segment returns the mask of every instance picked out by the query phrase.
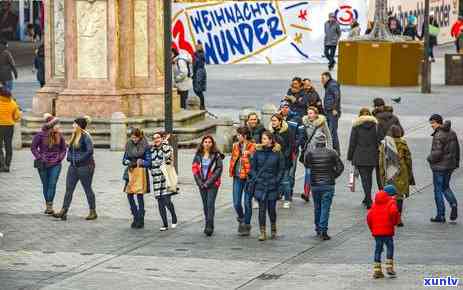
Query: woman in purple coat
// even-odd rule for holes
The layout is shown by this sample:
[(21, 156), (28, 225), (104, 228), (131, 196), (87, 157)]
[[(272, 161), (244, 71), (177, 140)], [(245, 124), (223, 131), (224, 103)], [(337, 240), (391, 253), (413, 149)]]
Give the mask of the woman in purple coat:
[(49, 114), (45, 114), (44, 117), (46, 123), (42, 126), (42, 130), (34, 136), (31, 147), (31, 151), (35, 158), (34, 162), (34, 166), (38, 171), (43, 187), (43, 193), (46, 204), (46, 209), (44, 213), (50, 215), (54, 214), (53, 207), (53, 202), (56, 190), (56, 186), (61, 170), (61, 163), (66, 155), (66, 144), (63, 136), (59, 129), (59, 119)]

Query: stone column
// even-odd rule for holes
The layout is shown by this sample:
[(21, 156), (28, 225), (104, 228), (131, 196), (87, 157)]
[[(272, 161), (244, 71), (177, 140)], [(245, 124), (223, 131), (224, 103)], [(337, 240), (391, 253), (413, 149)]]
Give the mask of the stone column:
[(57, 95), (64, 89), (65, 62), (64, 64), (65, 54), (64, 50), (65, 46), (64, 30), (65, 26), (64, 14), (65, 10), (65, 0), (48, 0), (44, 2), (45, 26), (44, 36), (45, 50), (45, 71), (46, 85), (42, 89), (41, 88), (33, 98), (33, 113), (40, 116), (46, 113), (50, 113), (55, 114), (54, 105)]
[[(47, 79), (51, 82), (35, 97), (33, 112), (39, 114), (49, 111), (61, 117), (72, 117), (85, 114), (97, 118), (110, 119), (112, 112), (122, 112), (128, 117), (152, 117), (164, 114), (163, 83), (157, 61), (163, 52), (159, 48), (158, 43), (163, 41), (158, 32), (163, 28), (158, 16), (159, 0), (51, 0), (46, 2), (47, 20), (48, 29), (45, 41), (47, 54)], [(178, 96), (174, 96), (174, 111), (180, 110)], [(58, 53), (62, 47), (64, 52), (60, 58)], [(60, 33), (66, 37), (56, 37)]]
[(268, 103), (269, 104), (265, 104), (262, 109), (262, 123), (266, 129), (270, 123), (272, 115), (276, 113), (277, 112), (277, 108), (274, 104)]
[(119, 112), (114, 112), (111, 117), (110, 134), (110, 146), (112, 151), (121, 151), (125, 150), (125, 146), (127, 142), (127, 118), (123, 113)]

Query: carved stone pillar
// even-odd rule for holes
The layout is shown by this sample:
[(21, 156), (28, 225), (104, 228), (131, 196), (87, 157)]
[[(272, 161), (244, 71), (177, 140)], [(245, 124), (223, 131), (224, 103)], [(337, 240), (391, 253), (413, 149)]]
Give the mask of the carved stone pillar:
[[(98, 118), (109, 118), (113, 112), (122, 112), (128, 117), (142, 116), (147, 117), (163, 117), (164, 102), (163, 97), (163, 83), (157, 62), (162, 52), (159, 48), (159, 42), (163, 42), (158, 32), (162, 29), (162, 23), (158, 19), (158, 0), (56, 0), (47, 2), (47, 12), (55, 7), (57, 2), (64, 3), (64, 25), (65, 43), (63, 43), (65, 58), (62, 83), (65, 88), (56, 95), (55, 108), (56, 116), (71, 117), (85, 114)], [(46, 48), (49, 53), (56, 50), (60, 46), (49, 37), (46, 41)], [(178, 97), (174, 97), (174, 111), (180, 110)], [(41, 104), (44, 100), (39, 93), (36, 98)], [(55, 74), (60, 64), (54, 60)]]
[(36, 114), (50, 113), (54, 111), (54, 102), (57, 96), (64, 88), (65, 66), (65, 42), (64, 31), (65, 33), (64, 12), (65, 0), (47, 0), (44, 11), (45, 13), (45, 33), (44, 37), (45, 49), (45, 68), (46, 86), (37, 92), (33, 99), (33, 112)]

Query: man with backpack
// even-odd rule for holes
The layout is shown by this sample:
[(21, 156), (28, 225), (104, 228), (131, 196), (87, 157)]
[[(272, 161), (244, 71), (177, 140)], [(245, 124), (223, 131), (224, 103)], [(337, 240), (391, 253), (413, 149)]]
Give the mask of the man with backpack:
[(180, 53), (176, 48), (172, 48), (173, 60), (173, 70), (175, 86), (180, 96), (182, 110), (187, 108), (187, 102), (189, 90), (193, 88), (192, 77), (193, 71), (191, 67), (191, 62), (192, 64), (191, 58), (188, 54), (184, 53)]

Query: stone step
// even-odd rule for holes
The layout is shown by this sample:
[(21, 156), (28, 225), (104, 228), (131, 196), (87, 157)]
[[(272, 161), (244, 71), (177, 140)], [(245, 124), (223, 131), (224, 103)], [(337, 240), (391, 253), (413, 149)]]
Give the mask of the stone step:
[[(209, 134), (214, 134), (217, 123), (217, 121), (213, 119), (203, 119), (205, 120), (198, 121), (189, 126), (183, 127), (174, 127), (174, 134), (176, 134), (178, 142), (180, 148), (189, 148), (196, 147), (201, 140), (202, 136)], [(91, 133), (95, 148), (110, 148), (110, 129), (98, 129), (92, 128), (88, 131)], [(27, 147), (31, 146), (33, 136), (41, 129), (37, 127), (36, 128), (22, 127), (21, 129), (23, 146)], [(156, 132), (164, 131), (164, 127), (152, 127), (143, 129), (146, 135), (150, 138)], [(69, 128), (62, 128), (61, 130), (63, 133), (66, 140), (69, 140), (73, 130)]]
[[(179, 111), (181, 112), (174, 113), (173, 122), (174, 127), (186, 127), (200, 121), (206, 120), (207, 111), (193, 110), (195, 111), (185, 110)], [(159, 127), (164, 127), (164, 118), (163, 117), (138, 117), (128, 118), (128, 127), (148, 128)], [(23, 116), (22, 123), (22, 127), (33, 128), (37, 129), (41, 128), (44, 122), (43, 117), (27, 113)], [(104, 129), (109, 130), (110, 128), (110, 119), (94, 118), (89, 126), (89, 130), (95, 130), (99, 131)], [(61, 127), (64, 129), (71, 129), (75, 118), (60, 118)]]

